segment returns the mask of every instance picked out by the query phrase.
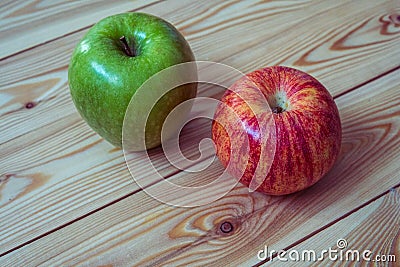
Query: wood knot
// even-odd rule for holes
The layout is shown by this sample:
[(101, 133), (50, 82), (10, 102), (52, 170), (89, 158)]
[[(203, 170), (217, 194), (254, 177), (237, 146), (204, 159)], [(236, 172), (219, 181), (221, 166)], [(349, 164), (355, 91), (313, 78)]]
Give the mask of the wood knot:
[(224, 233), (229, 233), (233, 231), (234, 229), (234, 228), (231, 222), (226, 221), (224, 222), (220, 225), (220, 230)]
[(222, 221), (224, 222), (220, 223), (218, 232), (223, 235), (230, 235), (234, 233), (236, 229), (236, 224), (234, 222), (228, 221)]
[(28, 102), (25, 104), (25, 108), (28, 109), (30, 109), (36, 106), (36, 103), (32, 102)]

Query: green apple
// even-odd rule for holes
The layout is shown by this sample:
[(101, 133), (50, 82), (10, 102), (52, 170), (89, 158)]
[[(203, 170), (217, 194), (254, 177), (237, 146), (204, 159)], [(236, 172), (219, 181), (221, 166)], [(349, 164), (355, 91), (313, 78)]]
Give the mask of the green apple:
[[(80, 114), (92, 129), (113, 145), (118, 147), (122, 147), (122, 131), (125, 114), (131, 99), (142, 85), (152, 76), (169, 67), (178, 64), (195, 60), (192, 50), (183, 36), (173, 25), (162, 19), (148, 14), (131, 12), (114, 15), (103, 19), (94, 25), (80, 41), (74, 50), (68, 70), (68, 77), (70, 90), (73, 101)], [(197, 83), (190, 83), (168, 90), (154, 106), (150, 114), (142, 114), (149, 117), (146, 126), (146, 149), (158, 146), (161, 141), (160, 137), (162, 125), (164, 120), (174, 107), (187, 100), (196, 96)], [(145, 91), (131, 108), (141, 110), (141, 104), (147, 102)], [(138, 137), (132, 136), (132, 143)], [(153, 93), (148, 89), (148, 94)]]

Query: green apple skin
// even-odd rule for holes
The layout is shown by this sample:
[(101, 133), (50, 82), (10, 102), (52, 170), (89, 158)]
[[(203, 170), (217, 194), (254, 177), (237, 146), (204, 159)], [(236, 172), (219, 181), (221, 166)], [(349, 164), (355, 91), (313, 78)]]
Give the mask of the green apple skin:
[[(113, 145), (118, 147), (122, 147), (122, 130), (125, 113), (130, 100), (137, 90), (147, 79), (165, 68), (178, 64), (195, 60), (192, 50), (183, 36), (173, 25), (162, 19), (150, 14), (130, 12), (115, 15), (102, 19), (92, 27), (77, 45), (73, 53), (68, 70), (68, 77), (70, 90), (73, 101), (79, 113), (92, 129)], [(196, 96), (197, 84), (193, 83), (177, 87), (164, 95), (152, 110), (147, 124), (159, 127), (146, 127), (146, 150), (160, 145), (160, 128), (165, 118), (174, 107), (186, 100)], [(128, 45), (134, 56), (128, 56), (120, 39), (124, 35)]]

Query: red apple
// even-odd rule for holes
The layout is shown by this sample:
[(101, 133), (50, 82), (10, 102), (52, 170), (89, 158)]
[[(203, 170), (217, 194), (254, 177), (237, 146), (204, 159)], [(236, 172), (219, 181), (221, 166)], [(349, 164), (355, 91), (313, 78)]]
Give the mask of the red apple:
[[(252, 189), (273, 195), (283, 195), (299, 191), (312, 185), (322, 178), (333, 166), (339, 153), (341, 141), (341, 124), (338, 109), (332, 97), (326, 88), (317, 80), (308, 74), (293, 68), (281, 66), (274, 66), (257, 70), (244, 76), (236, 82), (225, 92), (216, 110), (212, 127), (212, 138), (215, 144), (217, 156), (225, 167), (229, 167), (228, 172), (242, 183)], [(246, 151), (238, 148), (248, 143), (247, 155), (232, 153), (233, 147), (240, 151)], [(247, 160), (247, 164), (240, 163), (240, 158)], [(232, 109), (237, 115), (232, 116)], [(248, 141), (243, 140), (247, 134)]]

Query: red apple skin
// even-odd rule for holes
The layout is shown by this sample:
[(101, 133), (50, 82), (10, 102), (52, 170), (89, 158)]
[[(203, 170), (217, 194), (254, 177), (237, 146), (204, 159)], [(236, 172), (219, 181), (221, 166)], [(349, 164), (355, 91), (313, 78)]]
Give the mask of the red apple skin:
[[(232, 155), (231, 169), (227, 171), (245, 185), (249, 187), (253, 178), (262, 181), (256, 190), (271, 195), (283, 195), (293, 193), (309, 187), (317, 182), (332, 168), (340, 151), (341, 139), (341, 124), (338, 109), (331, 95), (321, 83), (308, 74), (293, 68), (281, 66), (274, 66), (257, 70), (245, 76), (233, 84), (224, 94), (216, 110), (212, 127), (212, 138), (216, 147), (216, 153), (223, 166), (227, 168), (231, 155), (231, 144), (240, 147), (243, 143), (243, 135), (234, 133), (246, 132), (249, 144), (249, 157), (247, 163), (240, 166), (246, 166), (244, 171), (237, 168), (240, 155)], [(265, 154), (271, 158), (270, 170), (266, 165), (269, 159), (265, 158), (260, 160), (260, 152), (263, 148), (260, 132), (264, 122), (272, 117), (276, 123), (267, 126), (275, 128), (276, 142), (275, 155)], [(287, 98), (276, 102), (283, 106), (282, 112), (270, 111), (277, 105), (274, 100), (278, 91), (286, 93)], [(271, 109), (259, 108), (261, 99), (254, 91), (260, 90), (268, 100)], [(228, 108), (232, 108), (242, 123), (238, 124), (232, 123), (233, 117), (227, 112)], [(264, 171), (255, 178), (255, 171), (259, 163)], [(244, 125), (242, 129), (237, 129), (238, 125)], [(231, 141), (227, 133), (231, 133)], [(263, 133), (265, 137), (269, 133)]]

